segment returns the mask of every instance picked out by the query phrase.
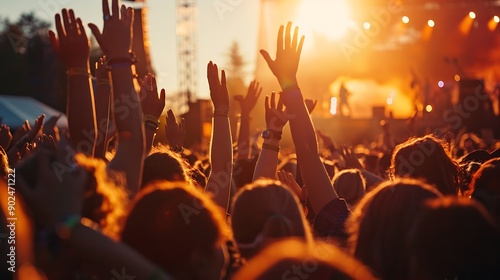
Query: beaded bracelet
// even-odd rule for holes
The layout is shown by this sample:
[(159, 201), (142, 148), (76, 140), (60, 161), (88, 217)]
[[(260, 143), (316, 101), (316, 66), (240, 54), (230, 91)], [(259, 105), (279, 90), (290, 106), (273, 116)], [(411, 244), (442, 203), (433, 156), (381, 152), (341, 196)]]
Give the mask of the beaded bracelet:
[(213, 115), (214, 117), (219, 116), (229, 117), (228, 116), (229, 110), (227, 109), (225, 110), (215, 110)]
[(159, 122), (158, 119), (159, 118), (149, 114), (146, 114), (145, 116), (144, 114), (144, 119), (145, 121), (149, 121), (157, 123)]
[(85, 76), (90, 76), (91, 78), (91, 74), (89, 70), (84, 68), (71, 68), (67, 70), (67, 75), (70, 76), (80, 75)]
[(281, 147), (272, 145), (264, 143), (262, 145), (262, 149), (267, 149), (272, 150), (278, 152), (280, 151), (280, 148)]
[(110, 79), (97, 79), (97, 85), (100, 86), (110, 86), (111, 84), (109, 80)]
[(157, 123), (154, 123), (150, 121), (146, 121), (144, 122), (145, 128), (155, 131), (153, 132), (156, 132), (158, 130), (159, 126)]

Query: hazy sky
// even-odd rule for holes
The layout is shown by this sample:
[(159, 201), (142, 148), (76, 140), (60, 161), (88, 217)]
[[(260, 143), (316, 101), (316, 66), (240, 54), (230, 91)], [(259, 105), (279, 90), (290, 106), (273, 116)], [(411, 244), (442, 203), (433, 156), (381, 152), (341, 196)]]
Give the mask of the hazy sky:
[[(237, 41), (240, 45), (241, 53), (248, 64), (245, 69), (248, 74), (253, 73), (257, 51), (258, 6), (260, 1), (226, 0), (198, 0), (198, 77), (199, 97), (208, 98), (208, 84), (206, 80), (206, 64), (210, 59), (223, 67), (228, 63), (227, 55), (232, 42)], [(146, 2), (149, 9), (147, 21), (151, 46), (151, 55), (154, 67), (160, 86), (165, 88), (168, 94), (177, 90), (177, 56), (175, 26), (176, 21), (175, 14), (175, 0), (150, 0)], [(2, 8), (0, 12), (0, 17), (16, 20), (21, 13), (32, 11), (39, 17), (54, 23), (54, 14), (64, 8), (74, 9), (76, 16), (81, 18), (85, 25), (91, 21), (102, 27), (102, 17), (101, 0), (2, 0)], [(219, 10), (215, 7), (225, 7), (225, 10)], [(89, 35), (91, 30), (87, 29)]]

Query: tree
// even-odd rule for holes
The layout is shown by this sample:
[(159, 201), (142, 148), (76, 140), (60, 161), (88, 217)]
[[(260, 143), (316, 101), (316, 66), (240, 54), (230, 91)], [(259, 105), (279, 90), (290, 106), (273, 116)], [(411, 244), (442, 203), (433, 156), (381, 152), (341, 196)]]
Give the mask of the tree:
[(226, 68), (227, 70), (227, 86), (230, 98), (230, 105), (231, 109), (230, 116), (232, 136), (236, 141), (237, 126), (238, 120), (237, 115), (240, 111), (239, 104), (235, 101), (234, 96), (239, 95), (245, 95), (247, 87), (246, 87), (244, 79), (245, 74), (244, 73), (245, 62), (240, 52), (239, 44), (235, 40), (231, 46), (228, 55), (228, 64)]

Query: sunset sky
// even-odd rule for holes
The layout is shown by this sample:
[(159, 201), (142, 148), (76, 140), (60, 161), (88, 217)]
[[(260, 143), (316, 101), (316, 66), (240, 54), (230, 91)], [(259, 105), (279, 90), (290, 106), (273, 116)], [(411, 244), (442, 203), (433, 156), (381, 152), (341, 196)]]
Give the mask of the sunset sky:
[[(211, 60), (223, 67), (228, 63), (227, 55), (232, 42), (237, 41), (240, 46), (241, 53), (247, 63), (246, 70), (249, 80), (253, 74), (257, 50), (258, 6), (260, 1), (210, 0), (197, 1), (199, 6), (198, 25), (198, 82), (200, 97), (208, 98), (208, 85), (206, 79), (206, 64)], [(151, 43), (151, 56), (160, 86), (165, 88), (169, 94), (177, 89), (177, 56), (175, 26), (176, 21), (175, 14), (175, 0), (148, 0), (147, 4), (149, 8), (148, 16), (149, 36)], [(54, 14), (64, 8), (74, 9), (76, 16), (81, 18), (84, 24), (92, 22), (102, 26), (102, 17), (101, 0), (3, 0), (0, 12), (0, 18), (6, 18), (15, 21), (21, 13), (34, 11), (37, 16), (54, 24)], [(227, 11), (222, 12), (216, 9), (217, 4), (227, 5)], [(90, 35), (90, 29), (86, 30)]]
[[(276, 34), (279, 25), (291, 20), (300, 27), (300, 33), (306, 36), (298, 77), (305, 96), (321, 100), (317, 114), (324, 112), (328, 117), (331, 98), (337, 94), (340, 83), (345, 82), (348, 89), (353, 92), (351, 100), (355, 117), (370, 118), (373, 106), (385, 106), (399, 117), (407, 117), (413, 114), (414, 100), (422, 97), (423, 92), (417, 93), (410, 85), (416, 78), (420, 83), (420, 88), (428, 88), (430, 98), (457, 93), (457, 84), (453, 78), (458, 74), (464, 77), (485, 79), (486, 83), (493, 86), (500, 81), (500, 36), (494, 18), (500, 16), (499, 3), (486, 8), (473, 1), (465, 1), (466, 6), (454, 4), (446, 0), (437, 0), (436, 5), (430, 7), (425, 0), (402, 1), (403, 6), (395, 7), (395, 1), (375, 0), (276, 0), (272, 1), (246, 0), (198, 0), (198, 98), (209, 98), (206, 77), (206, 64), (210, 59), (223, 68), (227, 67), (229, 49), (233, 42), (239, 42), (241, 54), (246, 62), (245, 72), (247, 83), (255, 77), (263, 84), (266, 93), (280, 88), (258, 52), (259, 48), (266, 48), (272, 55), (275, 51)], [(152, 61), (159, 83), (172, 96), (178, 89), (177, 67), (175, 0), (149, 0), (148, 27)], [(53, 15), (64, 7), (74, 9), (76, 14), (86, 23), (91, 22), (102, 25), (101, 0), (3, 0), (0, 17), (16, 20), (22, 12), (34, 11), (36, 15), (53, 23)], [(259, 23), (265, 27), (259, 35)], [(467, 31), (463, 31), (463, 23), (467, 23)], [(474, 19), (469, 16), (474, 11)], [(440, 81), (444, 86), (438, 87)]]

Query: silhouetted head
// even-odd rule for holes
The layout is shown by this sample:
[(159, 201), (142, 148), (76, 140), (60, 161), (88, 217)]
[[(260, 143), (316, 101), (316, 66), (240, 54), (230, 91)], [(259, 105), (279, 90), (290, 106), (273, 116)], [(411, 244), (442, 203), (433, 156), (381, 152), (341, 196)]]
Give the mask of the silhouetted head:
[(148, 157), (144, 161), (143, 174), (141, 188), (152, 182), (164, 180), (172, 182), (182, 182), (193, 183), (190, 176), (191, 167), (189, 165), (185, 160), (176, 153), (171, 151), (167, 146), (159, 145), (152, 149)]
[(349, 234), (349, 239), (352, 252), (356, 258), (371, 268), (376, 276), (385, 279), (404, 279), (408, 277), (408, 254), (404, 247), (406, 237), (412, 223), (425, 200), (442, 196), (433, 187), (412, 179), (401, 179), (394, 182), (385, 182), (367, 194), (359, 203), (346, 223)]
[(500, 232), (485, 209), (473, 200), (463, 198), (443, 197), (443, 198), (426, 201), (425, 206), (416, 219), (408, 239), (408, 245), (410, 249), (411, 261), (411, 274), (414, 279), (500, 279)]
[(347, 202), (351, 206), (356, 204), (365, 194), (366, 184), (365, 180), (360, 171), (356, 169), (345, 169), (335, 175), (332, 181), (332, 184), (339, 197), (344, 198)]
[(254, 183), (247, 185), (240, 189), (233, 199), (231, 221), (234, 238), (243, 257), (248, 258), (252, 256), (267, 245), (279, 239), (287, 237), (298, 237), (307, 241), (311, 241), (311, 233), (298, 200), (292, 192), (278, 181), (268, 180), (257, 180)]
[(246, 263), (238, 272), (233, 279), (238, 280), (245, 280), (249, 279), (264, 280), (287, 279), (312, 279), (319, 280), (342, 279), (375, 279), (368, 269), (355, 259), (347, 255), (335, 247), (325, 243), (320, 242), (308, 243), (298, 239), (285, 239), (274, 243), (265, 249)]
[(484, 163), (474, 175), (471, 182), (470, 187), (472, 191), (472, 197), (483, 205), (495, 219), (500, 226), (500, 158), (494, 158)]
[(429, 184), (435, 186), (443, 195), (457, 195), (459, 188), (459, 172), (457, 163), (450, 156), (445, 142), (431, 135), (428, 135), (423, 137), (411, 139), (397, 146), (394, 151), (391, 163), (394, 174), (398, 177), (408, 177), (422, 180)]
[(221, 270), (225, 270), (225, 242), (229, 236), (222, 214), (223, 210), (219, 208), (202, 192), (190, 185), (180, 182), (169, 182), (164, 181), (153, 183), (140, 191), (133, 203), (121, 235), (122, 242), (130, 246), (147, 258), (178, 279), (221, 279)]

